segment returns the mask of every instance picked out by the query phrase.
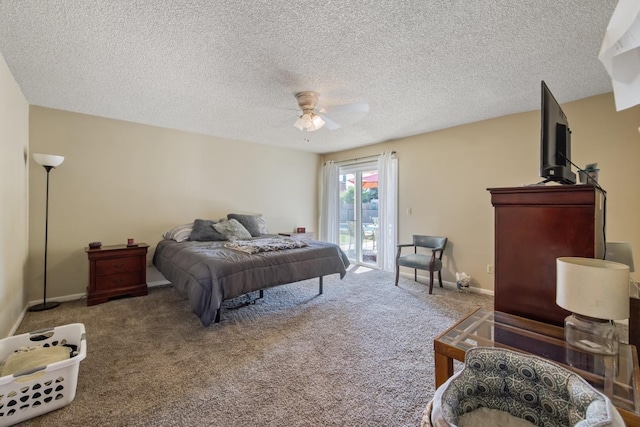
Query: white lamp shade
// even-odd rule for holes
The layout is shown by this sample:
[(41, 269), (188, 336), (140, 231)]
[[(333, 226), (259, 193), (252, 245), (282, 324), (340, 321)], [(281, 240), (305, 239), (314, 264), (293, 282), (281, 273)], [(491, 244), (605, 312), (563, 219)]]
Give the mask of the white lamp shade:
[(606, 242), (606, 254), (605, 259), (611, 261), (621, 263), (629, 266), (630, 272), (634, 272), (634, 264), (631, 244), (628, 242)]
[(39, 154), (35, 153), (31, 156), (33, 156), (34, 161), (43, 166), (47, 166), (56, 167), (63, 163), (64, 159), (64, 156), (45, 154)]
[(556, 260), (557, 274), (556, 303), (561, 307), (573, 313), (599, 319), (614, 320), (627, 319), (629, 315), (629, 267), (623, 264), (599, 259), (572, 257), (561, 257)]

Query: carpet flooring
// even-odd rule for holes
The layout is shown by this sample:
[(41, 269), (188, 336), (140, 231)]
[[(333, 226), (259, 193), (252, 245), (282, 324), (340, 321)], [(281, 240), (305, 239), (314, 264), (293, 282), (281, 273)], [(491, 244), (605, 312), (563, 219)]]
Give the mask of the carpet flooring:
[(337, 275), (324, 278), (324, 295), (318, 295), (318, 279), (276, 287), (265, 291), (265, 298), (241, 309), (223, 311), (222, 322), (205, 328), (191, 311), (186, 300), (170, 286), (150, 288), (148, 296), (122, 299), (90, 307), (83, 300), (65, 303), (52, 311), (27, 313), (17, 333), (77, 322), (85, 324), (88, 348), (86, 359), (80, 363), (76, 399), (64, 408), (27, 421), (23, 425), (44, 426), (352, 426), (416, 426), (420, 424), (420, 414), (434, 392), (433, 338), (475, 307), (493, 308), (493, 297), (434, 286), (434, 295), (428, 295), (428, 285), (401, 276), (399, 287), (394, 287), (394, 274), (359, 267), (351, 269), (342, 281)]

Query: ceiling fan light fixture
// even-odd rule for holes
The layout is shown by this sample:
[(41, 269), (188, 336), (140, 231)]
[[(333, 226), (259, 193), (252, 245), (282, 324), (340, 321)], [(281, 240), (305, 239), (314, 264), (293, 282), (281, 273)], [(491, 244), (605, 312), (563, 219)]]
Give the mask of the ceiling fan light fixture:
[(322, 118), (311, 111), (305, 111), (296, 121), (293, 126), (302, 131), (314, 131), (319, 129), (324, 126), (325, 122)]
[(324, 126), (325, 122), (320, 116), (312, 113), (312, 122), (315, 128), (313, 129), (316, 130), (321, 128)]
[(303, 131), (307, 128), (312, 124), (309, 115), (305, 113), (298, 118), (294, 124), (294, 128), (295, 127), (300, 130)]

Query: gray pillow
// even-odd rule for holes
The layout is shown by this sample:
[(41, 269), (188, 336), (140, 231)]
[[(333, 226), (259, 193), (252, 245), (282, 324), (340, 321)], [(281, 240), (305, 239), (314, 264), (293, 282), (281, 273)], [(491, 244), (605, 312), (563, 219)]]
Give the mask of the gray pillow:
[(235, 219), (232, 219), (225, 221), (214, 224), (213, 226), (218, 232), (224, 234), (227, 240), (244, 239), (250, 239), (252, 236), (246, 228)]
[(261, 214), (255, 215), (232, 214), (234, 213), (226, 215), (228, 219), (234, 219), (244, 226), (245, 229), (250, 233), (252, 237), (257, 237), (269, 233), (267, 227), (266, 221), (264, 219)]
[(196, 219), (193, 224), (193, 229), (190, 235), (189, 239), (193, 241), (223, 241), (228, 239), (225, 236), (217, 231), (214, 227), (216, 223), (215, 221), (211, 220)]

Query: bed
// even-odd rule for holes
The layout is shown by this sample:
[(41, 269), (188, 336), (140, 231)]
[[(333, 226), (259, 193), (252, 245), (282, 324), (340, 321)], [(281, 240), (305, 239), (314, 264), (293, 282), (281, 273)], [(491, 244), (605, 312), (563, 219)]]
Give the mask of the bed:
[[(322, 293), (322, 276), (339, 273), (342, 280), (349, 264), (347, 257), (337, 244), (317, 241), (307, 241), (305, 246), (292, 249), (276, 250), (250, 254), (240, 250), (228, 248), (229, 241), (186, 241), (162, 240), (157, 245), (152, 263), (178, 291), (188, 298), (192, 310), (200, 319), (204, 327), (220, 320), (222, 302), (253, 291), (261, 291), (266, 288), (313, 278), (319, 278), (320, 293)], [(255, 241), (265, 238), (275, 239), (275, 235), (255, 237)]]

